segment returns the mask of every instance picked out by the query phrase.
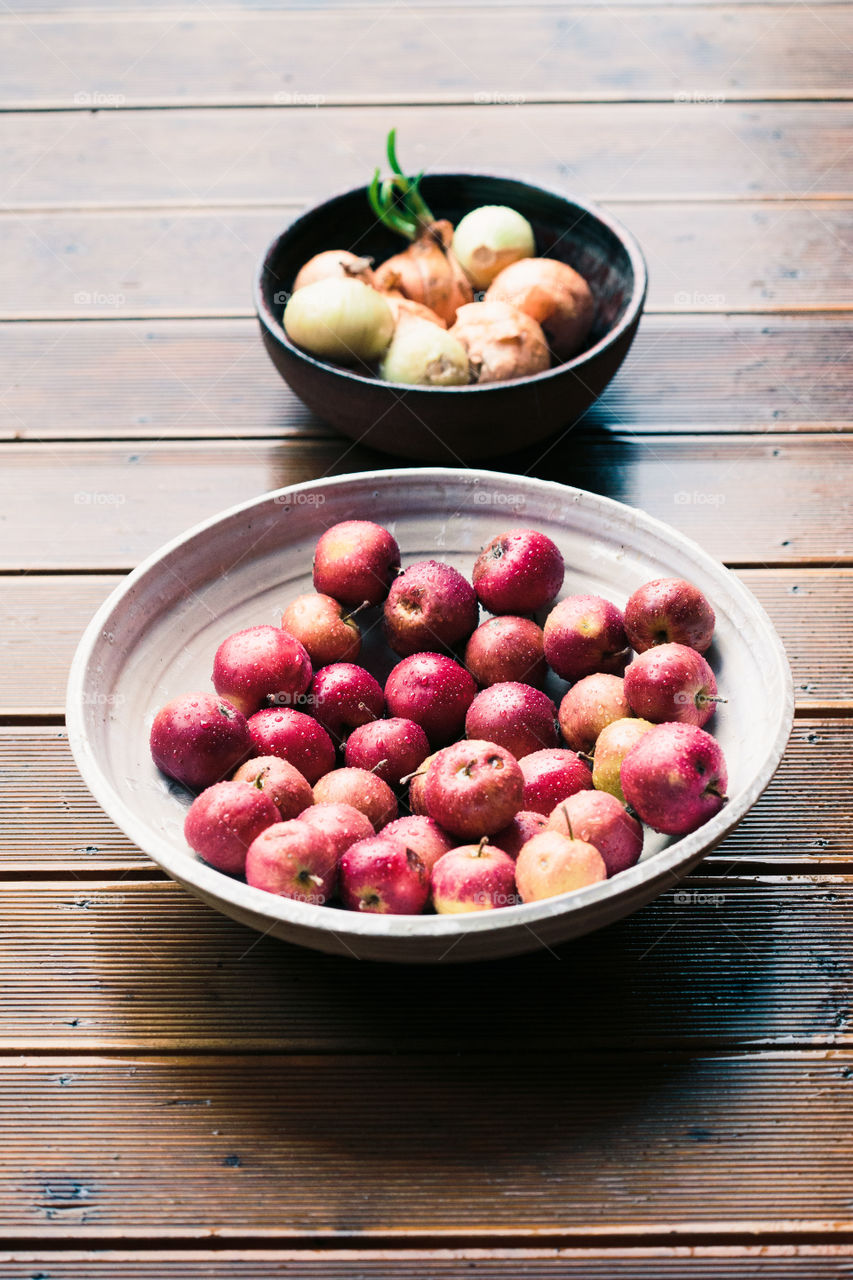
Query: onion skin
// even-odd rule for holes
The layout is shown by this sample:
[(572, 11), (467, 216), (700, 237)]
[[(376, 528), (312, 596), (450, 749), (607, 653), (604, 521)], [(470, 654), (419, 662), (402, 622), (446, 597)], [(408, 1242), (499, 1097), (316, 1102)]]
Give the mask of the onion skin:
[(510, 303), (540, 323), (556, 359), (565, 361), (582, 349), (591, 330), (595, 314), (595, 302), (586, 280), (570, 266), (555, 259), (543, 258), (527, 258), (508, 266), (497, 276), (485, 295), (485, 300)]
[(534, 256), (536, 247), (533, 229), (525, 217), (508, 206), (487, 205), (474, 209), (462, 218), (456, 228), (453, 238), (453, 250), (468, 278), (478, 290), (487, 289), (498, 274), (509, 265), (519, 260)]
[(478, 383), (501, 381), (532, 375), (546, 370), (550, 364), (550, 354), (543, 331), (534, 319), (510, 304), (499, 301), (483, 301), (461, 307), (450, 335), (458, 340), (467, 351), (473, 380)]
[(320, 358), (333, 360), (350, 365), (376, 362), (389, 345), (394, 331), (394, 317), (384, 297), (372, 288), (354, 279), (328, 278), (305, 286), (293, 293), (284, 310), (283, 323), (286, 334), (297, 346)]
[(447, 328), (446, 321), (425, 305), (412, 300), (395, 291), (388, 291), (383, 294), (398, 325), (403, 317), (413, 316), (429, 322), (443, 329)]
[(451, 250), (453, 230), (449, 222), (441, 220), (435, 222), (403, 252), (393, 256), (380, 265), (374, 273), (374, 285), (378, 290), (399, 292), (405, 297), (431, 309), (448, 325), (454, 322), (458, 308), (473, 301), (473, 291), (466, 276)]
[(435, 386), (455, 386), (467, 384), (470, 380), (469, 362), (465, 348), (445, 329), (419, 316), (403, 313), (398, 321), (394, 336), (379, 368), (379, 376), (386, 381), (408, 385)]
[(373, 285), (372, 260), (355, 254), (347, 250), (332, 249), (316, 254), (303, 265), (295, 278), (292, 288), (292, 293), (307, 285), (329, 278), (355, 278), (368, 285)]

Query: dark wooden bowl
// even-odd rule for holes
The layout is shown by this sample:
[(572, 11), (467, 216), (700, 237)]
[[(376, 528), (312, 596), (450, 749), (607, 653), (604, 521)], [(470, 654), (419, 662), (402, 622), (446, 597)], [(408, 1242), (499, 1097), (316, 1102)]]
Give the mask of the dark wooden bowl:
[(316, 359), (294, 345), (283, 332), (282, 315), (297, 270), (316, 253), (329, 248), (347, 248), (380, 262), (405, 245), (373, 217), (364, 187), (333, 197), (300, 216), (268, 247), (255, 280), (255, 300), (264, 344), (279, 373), (310, 409), (346, 435), (370, 447), (408, 458), (451, 464), (492, 457), (547, 438), (576, 421), (601, 394), (624, 360), (636, 332), (646, 293), (647, 273), (641, 250), (631, 234), (598, 208), (520, 181), (483, 175), (436, 174), (423, 178), (423, 195), (436, 216), (456, 222), (468, 211), (485, 203), (513, 206), (533, 224), (539, 256), (556, 257), (578, 270), (588, 281), (596, 302), (596, 316), (587, 349), (571, 360), (542, 373), (501, 383), (447, 388), (407, 387)]

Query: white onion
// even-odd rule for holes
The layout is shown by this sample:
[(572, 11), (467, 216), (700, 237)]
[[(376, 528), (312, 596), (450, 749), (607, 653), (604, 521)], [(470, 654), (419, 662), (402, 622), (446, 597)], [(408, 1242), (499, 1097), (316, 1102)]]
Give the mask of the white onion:
[(535, 254), (535, 240), (532, 226), (520, 213), (506, 206), (482, 206), (464, 216), (455, 229), (453, 240), (453, 253), (476, 288), (485, 290), (499, 272), (512, 263)]
[(285, 307), (283, 322), (288, 337), (298, 346), (314, 355), (350, 364), (376, 361), (388, 346), (394, 331), (394, 317), (385, 299), (375, 290), (355, 279), (328, 278), (302, 287), (293, 294)]
[(469, 380), (469, 365), (467, 355), (461, 344), (444, 329), (429, 321), (413, 315), (401, 314), (391, 343), (380, 366), (380, 377), (387, 381), (411, 385), (442, 386), (465, 385)]

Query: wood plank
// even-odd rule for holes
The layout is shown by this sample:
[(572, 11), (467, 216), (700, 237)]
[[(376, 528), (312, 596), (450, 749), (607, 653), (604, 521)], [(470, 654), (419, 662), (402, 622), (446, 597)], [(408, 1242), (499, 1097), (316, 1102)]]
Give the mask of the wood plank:
[(345, 1053), (488, 1054), (501, 1058), (518, 1046), (559, 1059), (584, 1049), (853, 1046), (849, 985), (853, 967), (853, 878), (813, 876), (803, 880), (767, 876), (758, 879), (690, 878), (629, 919), (567, 946), (491, 965), (486, 983), (481, 965), (454, 966), (449, 969), (381, 967), (382, 1008), (365, 1019), (363, 969), (349, 959), (320, 955), (259, 936), (215, 913), (176, 885), (167, 882), (7, 883), (0, 887), (6, 946), (0, 956), (0, 1051), (140, 1052), (213, 1050)]
[(265, 203), (272, 209), (316, 203), (333, 192), (364, 184), (382, 159), (384, 135), (392, 122), (398, 127), (401, 153), (408, 165), (435, 171), (503, 173), (600, 200), (695, 200), (707, 198), (826, 198), (853, 194), (853, 161), (846, 144), (853, 122), (853, 107), (846, 103), (750, 105), (687, 103), (621, 105), (534, 105), (496, 110), (490, 106), (432, 107), (296, 108), (44, 113), (0, 114), (0, 138), (8, 177), (3, 206), (12, 209), (118, 206), (129, 208), (165, 205)]
[[(0, 267), (1, 319), (119, 319), (153, 316), (253, 316), (250, 287), (261, 252), (287, 221), (280, 211), (225, 209), (198, 211), (43, 213), (9, 217), (4, 228), (7, 251)], [(617, 200), (610, 207), (628, 223), (642, 245), (651, 269), (648, 311), (670, 313), (849, 309), (853, 293), (853, 258), (843, 250), (853, 224), (853, 202), (815, 202), (621, 206)]]
[[(725, 4), (681, 12), (665, 5), (624, 12), (617, 23), (608, 9), (575, 7), (569, 19), (549, 6), (499, 7), (485, 26), (480, 11), (458, 3), (438, 12), (415, 5), (388, 9), (376, 4), (359, 11), (236, 12), (227, 18), (216, 14), (185, 15), (181, 21), (160, 13), (99, 13), (93, 18), (57, 16), (32, 24), (4, 21), (7, 58), (0, 84), (0, 108), (70, 108), (206, 105), (272, 105), (453, 100), (507, 104), (544, 99), (707, 100), (851, 96), (847, 50), (853, 41), (853, 15), (848, 6), (769, 8)], [(81, 46), (89, 51), (83, 67), (78, 59)], [(333, 29), (335, 53), (328, 53)]]
[[(280, 379), (259, 342), (256, 322), (248, 319), (188, 320), (5, 323), (0, 328), (8, 379), (0, 412), (0, 437), (20, 439), (62, 439), (276, 436), (333, 433), (312, 415)], [(747, 431), (772, 425), (774, 431), (848, 430), (852, 422), (853, 372), (847, 356), (853, 341), (850, 318), (830, 314), (763, 316), (691, 315), (667, 316), (646, 314), (626, 364), (585, 420), (587, 426), (662, 431)]]
[[(0, 776), (5, 784), (0, 799), (0, 872), (8, 874), (65, 875), (153, 871), (153, 864), (107, 819), (84, 786), (73, 763), (64, 730), (57, 727), (0, 727)], [(733, 874), (742, 866), (810, 870), (847, 870), (853, 863), (853, 820), (849, 792), (849, 762), (853, 748), (853, 718), (797, 720), (780, 769), (759, 803), (706, 864), (707, 871)]]
[[(69, 665), (79, 637), (98, 606), (121, 579), (116, 575), (27, 575), (0, 578), (0, 717), (61, 716)], [(853, 700), (853, 647), (838, 643), (839, 619), (853, 615), (853, 570), (743, 570), (739, 575), (768, 611), (785, 644), (792, 667), (798, 708), (802, 714), (845, 709)]]
[(841, 1244), (797, 1245), (765, 1245), (691, 1246), (571, 1249), (337, 1250), (234, 1249), (127, 1252), (114, 1250), (20, 1251), (0, 1257), (0, 1280), (79, 1280), (84, 1271), (87, 1280), (163, 1280), (164, 1276), (178, 1275), (187, 1280), (365, 1280), (458, 1280), (473, 1276), (491, 1280), (611, 1280), (615, 1274), (622, 1280), (740, 1280), (746, 1275), (764, 1280), (787, 1280), (808, 1276), (810, 1280), (839, 1280), (849, 1277), (853, 1246)]
[[(392, 465), (394, 460), (337, 438), (333, 440), (187, 442), (4, 444), (0, 472), (0, 569), (85, 569), (102, 572), (126, 570), (174, 534), (238, 501), (311, 478)], [(701, 542), (708, 551), (736, 567), (802, 567), (802, 561), (840, 568), (853, 560), (851, 509), (853, 453), (843, 436), (656, 436), (587, 434), (575, 429), (556, 442), (492, 461), (493, 468), (558, 478), (645, 509)], [(755, 500), (762, 495), (761, 520), (755, 518)]]
[[(265, 1238), (269, 1240), (392, 1241), (508, 1244), (536, 1233), (542, 1244), (590, 1244), (594, 1235), (658, 1233), (669, 1245), (698, 1232), (727, 1241), (733, 1232), (818, 1238), (848, 1226), (852, 1054), (840, 1050), (722, 1056), (650, 1055), (595, 1054), (567, 1054), (323, 1057), (165, 1057), (161, 1059), (6, 1059), (0, 1216), (7, 1248), (16, 1240), (202, 1239)], [(377, 1001), (361, 1004), (365, 1021), (376, 1017)]]

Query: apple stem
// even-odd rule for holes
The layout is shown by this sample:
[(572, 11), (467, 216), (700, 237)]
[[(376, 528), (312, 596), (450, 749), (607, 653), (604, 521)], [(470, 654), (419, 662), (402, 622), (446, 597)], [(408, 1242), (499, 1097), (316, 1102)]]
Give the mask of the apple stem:
[(362, 700), (356, 705), (362, 710), (368, 714), (374, 721), (379, 718), (372, 711)]
[(369, 601), (365, 600), (359, 605), (343, 616), (341, 620), (346, 623), (353, 619), (356, 615), (369, 606)]
[(564, 816), (567, 826), (570, 839), (574, 840), (573, 831), (568, 811), (565, 803), (562, 807)]
[(699, 694), (696, 698), (697, 703), (727, 703), (729, 699), (716, 695)]
[(479, 842), (477, 856), (482, 856), (483, 849), (488, 845), (488, 836), (483, 836)]
[(388, 759), (383, 759), (378, 762), (371, 768), (370, 772), (375, 774), (378, 770), (389, 764)]
[(400, 780), (400, 784), (408, 784), (414, 777), (421, 776), (428, 771), (419, 767), (418, 769), (407, 775), (403, 776)]

